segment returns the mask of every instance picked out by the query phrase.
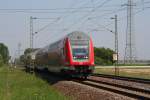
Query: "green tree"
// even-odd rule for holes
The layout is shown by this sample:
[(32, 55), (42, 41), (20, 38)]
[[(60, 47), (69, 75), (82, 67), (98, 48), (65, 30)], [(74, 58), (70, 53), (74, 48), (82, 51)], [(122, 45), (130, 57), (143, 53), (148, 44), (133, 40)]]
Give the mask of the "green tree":
[(3, 59), (0, 53), (0, 68), (3, 64)]
[(4, 64), (8, 63), (9, 58), (9, 54), (8, 47), (2, 43), (0, 43), (0, 54), (3, 61), (3, 63), (6, 63)]
[(105, 47), (99, 48), (95, 47), (94, 49), (95, 57), (95, 64), (98, 65), (112, 65), (113, 63), (113, 59), (112, 54), (113, 56), (114, 51), (108, 48), (103, 48)]

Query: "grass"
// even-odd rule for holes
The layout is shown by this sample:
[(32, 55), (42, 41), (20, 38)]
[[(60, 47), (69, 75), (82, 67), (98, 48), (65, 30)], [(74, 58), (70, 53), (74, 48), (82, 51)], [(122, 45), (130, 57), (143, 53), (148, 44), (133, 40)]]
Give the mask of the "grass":
[(117, 64), (120, 66), (149, 66), (150, 64)]
[[(150, 68), (119, 68), (119, 76), (135, 77), (137, 78), (150, 79)], [(95, 69), (95, 73), (107, 74), (111, 75), (115, 75), (115, 69), (111, 67), (112, 68), (104, 68), (100, 67), (102, 68), (97, 68)]]
[(67, 98), (65, 97), (49, 85), (49, 84), (42, 80), (34, 76), (35, 75), (28, 74), (20, 70), (14, 69), (15, 70), (10, 70), (8, 67), (4, 66), (5, 67), (0, 67), (0, 100), (67, 100)]

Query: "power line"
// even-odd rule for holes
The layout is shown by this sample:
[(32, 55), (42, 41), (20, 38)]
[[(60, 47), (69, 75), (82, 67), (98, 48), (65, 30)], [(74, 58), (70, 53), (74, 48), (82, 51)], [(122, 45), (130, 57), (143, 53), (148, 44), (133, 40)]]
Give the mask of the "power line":
[[(38, 34), (36, 33), (40, 32), (51, 25), (53, 23), (49, 23), (43, 27), (36, 32), (35, 34)], [(55, 21), (54, 20), (55, 23), (59, 21), (60, 21), (60, 18), (61, 19), (67, 16), (67, 15), (63, 16), (59, 16), (59, 19)], [(76, 5), (74, 3), (70, 5), (71, 7)], [(76, 9), (76, 11), (78, 10), (80, 9)], [(80, 3), (82, 3), (81, 1)], [(69, 9), (68, 8), (68, 10), (69, 10)], [(71, 11), (71, 13), (72, 13), (72, 12)], [(55, 35), (56, 35), (56, 34), (55, 33)]]
[[(98, 17), (101, 17), (108, 15), (106, 14), (111, 14), (121, 11), (126, 9), (122, 8), (120, 9), (119, 9), (116, 11), (109, 13), (107, 13), (101, 16)], [(44, 29), (43, 27), (42, 30)], [(89, 18), (88, 17), (88, 19), (89, 19)], [(47, 26), (47, 25), (46, 24), (46, 26)], [(41, 30), (41, 29), (40, 28), (40, 30)], [(65, 29), (65, 31), (66, 31), (66, 30)]]
[[(55, 23), (61, 19), (63, 19), (61, 18), (66, 16), (61, 16), (57, 19), (55, 19), (57, 20), (51, 23), (48, 23), (48, 24), (41, 28), (37, 31), (35, 32), (37, 33), (42, 31), (46, 28), (53, 24), (54, 23)], [(73, 5), (75, 4), (71, 4), (71, 6)], [(72, 12), (71, 11), (71, 13), (72, 13)]]
[(119, 9), (115, 11), (109, 12), (111, 13), (106, 13), (100, 16), (90, 17), (86, 18), (88, 19), (86, 20), (85, 21), (80, 24), (82, 25), (86, 23), (86, 22), (95, 18), (99, 18), (99, 20), (106, 16), (116, 13), (118, 13), (118, 12), (126, 10), (126, 8), (122, 8), (120, 9)]
[[(76, 10), (72, 11), (72, 13), (62, 16), (61, 15), (61, 19), (69, 17), (70, 14), (71, 16), (71, 14), (79, 11), (81, 9), (74, 9)], [(69, 29), (66, 28), (61, 31), (64, 32)], [(89, 2), (86, 3), (83, 5), (82, 6), (89, 4), (87, 3)], [(62, 22), (61, 21), (61, 23), (62, 23)]]
[[(35, 32), (34, 34), (32, 31), (33, 35), (38, 33), (39, 32), (43, 31), (46, 28), (49, 27), (50, 25), (53, 24), (54, 22), (57, 22), (58, 20), (60, 20), (61, 17), (57, 18), (57, 19), (56, 18), (50, 18), (50, 19), (56, 19), (54, 22), (49, 23)], [(35, 19), (47, 19), (47, 18), (38, 18), (37, 17)], [(56, 10), (56, 9), (44, 9), (44, 10)], [(32, 28), (31, 26), (33, 26), (33, 25), (30, 25), (31, 28)], [(31, 10), (31, 9), (27, 9), (27, 10)], [(30, 31), (34, 29), (30, 29)], [(34, 10), (37, 10), (37, 9), (34, 9)], [(33, 22), (30, 22), (30, 23), (33, 23)], [(71, 5), (72, 6), (72, 5)], [(33, 9), (32, 9), (33, 10)], [(39, 10), (39, 9), (38, 9)], [(43, 9), (42, 9), (43, 10)], [(49, 18), (48, 19), (49, 19)], [(30, 40), (31, 41), (31, 40)], [(31, 44), (30, 44), (31, 45)]]
[[(101, 26), (99, 27), (104, 29), (105, 30), (93, 29), (93, 31), (103, 31), (107, 30), (108, 31), (113, 31), (110, 29), (106, 27), (112, 24), (112, 22), (106, 25), (102, 25), (100, 24), (96, 21), (97, 22), (92, 21), (92, 22), (95, 26), (96, 23), (98, 26)], [(145, 9), (141, 9), (135, 12), (134, 15), (136, 15), (146, 10), (146, 9), (150, 9), (150, 6), (149, 8), (145, 7), (143, 8)], [(119, 17), (118, 21), (124, 20), (126, 17), (127, 16), (124, 16), (120, 18)], [(91, 21), (91, 20), (90, 19), (90, 21)], [(91, 30), (92, 30), (92, 29), (91, 28)]]
[[(119, 9), (115, 11), (101, 15), (101, 16), (92, 17), (91, 19), (89, 16), (88, 20), (90, 20), (94, 18), (101, 18), (105, 16), (107, 16), (111, 14), (117, 13), (121, 11), (125, 11), (126, 9), (127, 8), (123, 8)], [(139, 11), (134, 14), (136, 14), (144, 10), (139, 10)], [(84, 22), (84, 25), (86, 21), (87, 23), (87, 20), (85, 20), (82, 24), (82, 26)], [(105, 29), (110, 31), (110, 30), (104, 27)], [(120, 18), (123, 19), (125, 17)], [(146, 1), (145, 3), (147, 3)], [(118, 21), (120, 21), (119, 19)], [(80, 28), (81, 28), (81, 27), (80, 26)]]
[[(12, 9), (4, 9), (6, 8), (0, 9), (0, 11), (49, 11), (53, 10), (51, 11), (60, 10), (75, 10), (80, 9), (78, 10), (87, 9), (99, 8), (101, 5), (97, 7), (91, 6), (80, 7), (76, 8), (78, 7), (74, 8), (76, 7), (72, 8), (74, 7), (66, 8), (59, 8), (45, 9), (24, 9), (20, 8), (16, 9), (10, 8)], [(113, 5), (115, 6), (108, 5), (110, 6), (104, 6), (104, 8), (107, 7), (116, 7), (121, 5)], [(106, 0), (108, 1), (110, 0)], [(145, 3), (147, 3), (146, 1)], [(149, 1), (149, 3), (150, 3), (150, 2)], [(103, 5), (103, 4), (102, 3), (102, 5)]]
[[(0, 12), (1, 13), (54, 13), (58, 14), (71, 13), (69, 14), (76, 13), (90, 13), (91, 12), (90, 8), (89, 10), (85, 10), (81, 11), (83, 10), (77, 11), (4, 11)], [(112, 10), (103, 9), (99, 11), (103, 12), (108, 12)], [(96, 10), (98, 11), (100, 10)]]
[(35, 32), (36, 34), (42, 31), (51, 25), (55, 23), (61, 19), (59, 18), (56, 19), (55, 17), (56, 20), (52, 21), (54, 22), (49, 23)]
[(58, 10), (72, 10), (81, 9), (79, 10), (84, 9), (93, 9), (95, 7), (92, 7), (88, 6), (90, 7), (85, 7), (71, 8), (60, 8), (46, 9), (0, 9), (0, 11), (45, 11)]
[(107, 3), (111, 1), (112, 0), (106, 0), (103, 2), (98, 6), (92, 9), (90, 13), (88, 13), (80, 18), (79, 20), (72, 24), (71, 24), (69, 28), (66, 29), (69, 29), (75, 25), (76, 24), (80, 22), (81, 22), (82, 19), (87, 17), (92, 13), (96, 11), (97, 9), (102, 7)]
[[(58, 18), (42, 18), (32, 17), (31, 15), (30, 20), (30, 48), (33, 49), (34, 47), (34, 35), (42, 31), (46, 28), (54, 23), (60, 19)], [(56, 19), (56, 20), (50, 23), (43, 27), (38, 30), (39, 31), (34, 32), (33, 25), (33, 20), (35, 19)]]

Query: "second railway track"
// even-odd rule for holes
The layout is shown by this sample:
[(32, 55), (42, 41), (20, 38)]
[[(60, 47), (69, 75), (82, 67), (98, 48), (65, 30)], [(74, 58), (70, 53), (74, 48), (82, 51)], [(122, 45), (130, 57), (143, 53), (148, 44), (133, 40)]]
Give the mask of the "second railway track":
[(128, 81), (141, 83), (148, 84), (150, 84), (150, 79), (146, 79), (136, 78), (130, 77), (120, 76), (110, 75), (102, 74), (98, 74), (94, 73), (96, 74), (92, 74), (92, 76), (101, 77), (113, 79), (120, 80)]
[(122, 95), (133, 98), (141, 100), (150, 100), (150, 90), (143, 89), (135, 87), (134, 87), (123, 85), (118, 84), (114, 83), (105, 82), (99, 81), (92, 79), (88, 79), (86, 80), (81, 81), (79, 80), (73, 80), (74, 82), (78, 82), (78, 83), (86, 85), (100, 89), (106, 90), (112, 92)]

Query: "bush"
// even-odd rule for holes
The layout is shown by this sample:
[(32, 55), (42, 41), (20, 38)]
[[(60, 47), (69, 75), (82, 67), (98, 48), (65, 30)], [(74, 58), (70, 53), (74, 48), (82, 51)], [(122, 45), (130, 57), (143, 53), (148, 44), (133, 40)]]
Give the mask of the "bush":
[(112, 56), (114, 52), (114, 51), (108, 48), (102, 48), (104, 47), (100, 48), (95, 47), (94, 49), (95, 57), (95, 64), (98, 65), (111, 65), (115, 62), (113, 62), (113, 57)]
[(9, 60), (9, 53), (8, 48), (5, 44), (1, 43), (0, 44), (0, 54), (3, 61), (3, 63), (7, 64)]
[(104, 64), (104, 60), (102, 58), (95, 56), (95, 64), (98, 65), (103, 65)]

